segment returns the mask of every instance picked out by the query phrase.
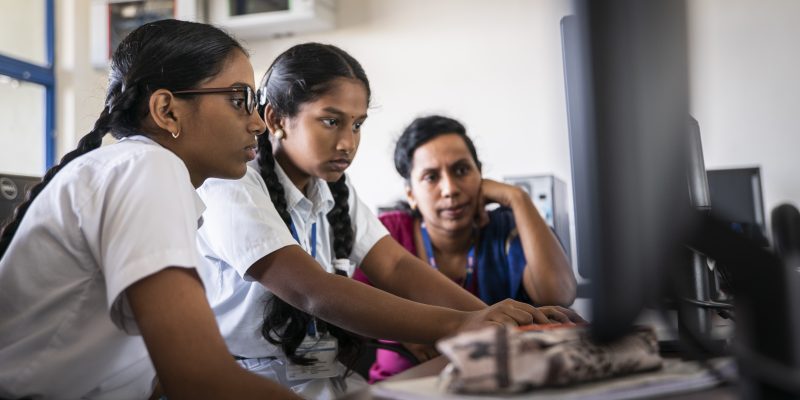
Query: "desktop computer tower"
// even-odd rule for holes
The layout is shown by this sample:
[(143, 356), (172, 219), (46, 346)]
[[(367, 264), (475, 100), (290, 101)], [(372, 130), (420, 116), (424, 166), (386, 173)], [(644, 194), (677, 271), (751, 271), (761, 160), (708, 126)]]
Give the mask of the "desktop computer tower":
[(531, 176), (512, 176), (503, 178), (505, 182), (519, 187), (529, 194), (534, 204), (542, 217), (555, 233), (563, 248), (568, 258), (572, 263), (570, 236), (569, 216), (567, 207), (566, 190), (566, 185), (563, 181), (552, 175), (533, 175)]
[(39, 177), (25, 176), (5, 174), (0, 174), (0, 226), (2, 226), (11, 219), (17, 206), (25, 199), (30, 188), (41, 180)]

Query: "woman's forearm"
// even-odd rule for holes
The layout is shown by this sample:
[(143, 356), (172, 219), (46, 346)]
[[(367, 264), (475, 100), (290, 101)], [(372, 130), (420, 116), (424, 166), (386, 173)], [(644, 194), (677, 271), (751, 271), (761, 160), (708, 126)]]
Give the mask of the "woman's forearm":
[(576, 295), (576, 283), (573, 271), (561, 246), (525, 192), (519, 190), (510, 197), (509, 201), (514, 217), (527, 263), (523, 278), (523, 285), (535, 304), (550, 305), (571, 305)]

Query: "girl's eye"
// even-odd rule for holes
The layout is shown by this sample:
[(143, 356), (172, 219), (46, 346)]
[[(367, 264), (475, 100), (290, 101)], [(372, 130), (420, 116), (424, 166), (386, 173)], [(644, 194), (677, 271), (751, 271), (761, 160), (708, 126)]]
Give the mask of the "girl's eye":
[(327, 127), (331, 128), (337, 126), (339, 121), (333, 118), (325, 118), (321, 120), (323, 124)]
[(434, 182), (436, 179), (436, 175), (434, 174), (427, 174), (422, 177), (423, 181), (428, 182)]
[(455, 173), (460, 176), (466, 175), (469, 170), (469, 168), (467, 167), (461, 166), (463, 167), (457, 167)]
[(232, 98), (231, 100), (235, 107), (235, 108), (240, 109), (241, 109), (244, 107), (245, 103), (245, 99), (243, 98)]
[(354, 123), (353, 127), (353, 131), (356, 132), (360, 131), (361, 128), (364, 122), (365, 121), (360, 121), (362, 122), (358, 122)]

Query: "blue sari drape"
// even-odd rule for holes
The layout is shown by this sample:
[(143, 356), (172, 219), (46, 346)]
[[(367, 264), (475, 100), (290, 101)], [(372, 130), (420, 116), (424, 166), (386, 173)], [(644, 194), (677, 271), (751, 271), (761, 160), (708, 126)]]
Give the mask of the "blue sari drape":
[(512, 210), (506, 207), (500, 207), (489, 212), (489, 223), (479, 232), (479, 245), (477, 251), (477, 257), (478, 297), (487, 304), (493, 304), (508, 298), (532, 304), (532, 301), (522, 286), (522, 278), (526, 262), (520, 239), (516, 227)]

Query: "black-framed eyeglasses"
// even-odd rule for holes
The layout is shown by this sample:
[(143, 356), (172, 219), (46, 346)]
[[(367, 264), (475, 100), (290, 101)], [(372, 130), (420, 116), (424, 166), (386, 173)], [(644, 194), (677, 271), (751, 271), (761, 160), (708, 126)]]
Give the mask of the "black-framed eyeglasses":
[(171, 92), (175, 95), (195, 95), (208, 94), (231, 93), (245, 93), (244, 104), (248, 114), (252, 114), (257, 104), (256, 94), (250, 86), (238, 86), (237, 87), (215, 88), (207, 88), (191, 89)]

